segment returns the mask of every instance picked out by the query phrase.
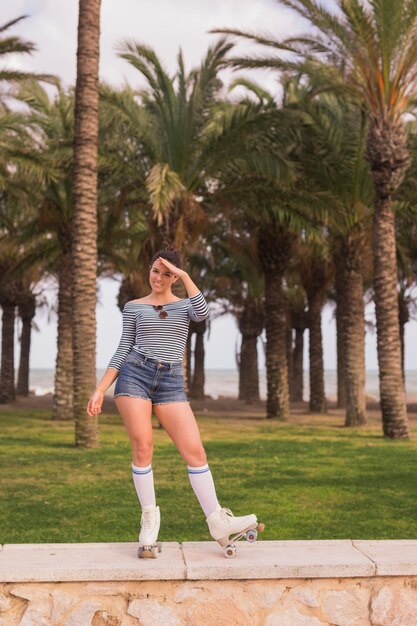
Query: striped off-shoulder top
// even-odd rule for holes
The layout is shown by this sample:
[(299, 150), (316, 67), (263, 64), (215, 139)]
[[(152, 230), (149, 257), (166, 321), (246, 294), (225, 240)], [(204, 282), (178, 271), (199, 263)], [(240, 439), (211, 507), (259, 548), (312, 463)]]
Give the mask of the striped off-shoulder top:
[(107, 366), (119, 370), (128, 354), (133, 350), (143, 355), (166, 362), (177, 362), (182, 360), (188, 334), (190, 320), (200, 322), (207, 318), (209, 313), (208, 306), (203, 294), (200, 292), (194, 296), (163, 305), (163, 310), (167, 313), (167, 317), (161, 317), (158, 310), (153, 305), (134, 301), (126, 303), (123, 310), (123, 326), (122, 335), (116, 351)]

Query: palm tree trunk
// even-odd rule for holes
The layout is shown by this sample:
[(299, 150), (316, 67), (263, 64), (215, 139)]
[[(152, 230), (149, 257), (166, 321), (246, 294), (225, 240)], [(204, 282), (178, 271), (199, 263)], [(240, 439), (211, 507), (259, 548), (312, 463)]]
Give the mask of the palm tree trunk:
[(401, 366), (403, 379), (405, 384), (405, 327), (406, 323), (408, 323), (410, 315), (409, 314), (408, 304), (403, 292), (402, 290), (398, 295), (399, 315), (399, 328), (400, 332), (401, 354)]
[(292, 371), (290, 387), (290, 397), (293, 402), (303, 402), (304, 375), (303, 368), (304, 346), (304, 328), (298, 327), (295, 328), (295, 337), (292, 361)]
[(75, 439), (76, 446), (89, 447), (97, 447), (99, 444), (97, 415), (90, 417), (86, 411), (87, 402), (96, 385), (96, 312), (97, 248), (97, 162), (99, 98), (98, 84), (100, 14), (100, 0), (79, 0), (78, 44), (77, 59), (77, 75), (75, 99), (75, 116), (74, 143), (72, 249), (73, 263), (73, 352)]
[(5, 299), (1, 303), (3, 311), (2, 316), (2, 336), (1, 359), (0, 394), (0, 403), (3, 404), (13, 402), (15, 399), (14, 372), (14, 338), (15, 316), (15, 304), (10, 302)]
[(29, 393), (29, 360), (30, 354), (31, 332), (32, 322), (30, 318), (22, 318), (22, 328), (20, 344), (20, 354), (18, 372), (18, 377), (16, 389), (16, 394), (19, 396), (28, 397)]
[(378, 198), (373, 219), (374, 229), (373, 233), (374, 277), (375, 304), (377, 328), (377, 345), (380, 380), (380, 397), (384, 434), (391, 438), (409, 438), (409, 433), (404, 383), (401, 364), (401, 351), (397, 289), (397, 271), (395, 237), (395, 220), (390, 198)]
[(287, 365), (289, 376), (291, 382), (291, 375), (293, 368), (293, 331), (291, 319), (291, 316), (289, 312), (287, 312), (286, 327), (286, 345)]
[(343, 330), (343, 344), (345, 359), (346, 397), (347, 401), (345, 422), (345, 426), (358, 426), (366, 423), (365, 372), (365, 360), (364, 356), (365, 340), (363, 278), (361, 268), (362, 249), (359, 240), (353, 240), (344, 246), (344, 273), (345, 295), (342, 324)]
[(346, 300), (346, 291), (343, 260), (342, 256), (335, 257), (335, 266), (336, 272), (335, 281), (336, 303), (336, 329), (337, 367), (337, 408), (346, 408), (347, 404), (346, 389), (346, 359), (343, 344), (344, 328), (343, 330), (344, 310), (344, 304)]
[(260, 397), (259, 392), (259, 375), (257, 345), (259, 335), (262, 333), (264, 326), (264, 307), (261, 298), (246, 297), (243, 307), (238, 317), (238, 324), (242, 339), (239, 363), (239, 399), (248, 404), (259, 401)]
[(194, 352), (194, 370), (192, 380), (191, 398), (200, 399), (204, 399), (205, 395), (204, 393), (205, 379), (204, 361), (205, 357), (204, 340), (204, 336), (206, 329), (206, 322), (205, 320), (196, 324), (196, 338)]
[(235, 353), (235, 359), (238, 370), (238, 399), (243, 401), (245, 396), (246, 377), (247, 371), (242, 366), (242, 352), (244, 349), (244, 344), (246, 340), (241, 331), (241, 338), (240, 351), (238, 352), (236, 346)]
[(272, 224), (262, 229), (258, 240), (259, 256), (265, 276), (265, 314), (266, 348), (267, 396), (267, 418), (289, 419), (289, 394), (288, 367), (286, 351), (286, 327), (287, 307), (283, 287), (283, 277), (290, 260), (296, 236), (280, 227), (276, 227)]
[(309, 372), (310, 390), (309, 411), (317, 413), (324, 413), (328, 410), (325, 396), (324, 377), (323, 345), (322, 340), (321, 318), (322, 300), (319, 294), (308, 295), (309, 313)]
[(324, 413), (328, 410), (325, 394), (323, 348), (321, 321), (321, 313), (326, 297), (327, 286), (329, 279), (329, 265), (326, 256), (312, 247), (302, 264), (302, 270), (301, 277), (307, 298), (308, 306), (309, 352), (309, 379), (310, 387), (309, 410), (316, 413)]
[(282, 286), (282, 276), (269, 276), (265, 289), (265, 300), (267, 313), (265, 326), (266, 332), (267, 405), (267, 418), (277, 417), (283, 420), (289, 419), (289, 400), (288, 367), (286, 351), (286, 306)]
[(22, 297), (18, 305), (18, 309), (22, 322), (21, 346), (19, 363), (17, 387), (17, 395), (27, 397), (29, 394), (29, 365), (30, 353), (31, 337), (32, 321), (36, 312), (36, 296), (32, 293), (25, 293)]
[(239, 399), (243, 400), (247, 404), (251, 404), (260, 400), (259, 387), (259, 378), (258, 359), (257, 346), (258, 336), (242, 336), (242, 341), (240, 359)]
[(72, 260), (70, 250), (62, 255), (59, 273), (58, 316), (57, 349), (52, 415), (52, 420), (70, 420), (74, 418), (73, 394), (73, 368), (72, 297), (71, 293), (72, 279)]
[(400, 185), (411, 162), (405, 129), (401, 120), (379, 119), (371, 119), (366, 146), (366, 156), (370, 163), (375, 187), (375, 207), (373, 217), (373, 239), (374, 285), (379, 373), (380, 397), (384, 435), (391, 438), (409, 438), (409, 429), (404, 384), (401, 367), (401, 353), (397, 289), (397, 273), (395, 219), (392, 207), (392, 196)]

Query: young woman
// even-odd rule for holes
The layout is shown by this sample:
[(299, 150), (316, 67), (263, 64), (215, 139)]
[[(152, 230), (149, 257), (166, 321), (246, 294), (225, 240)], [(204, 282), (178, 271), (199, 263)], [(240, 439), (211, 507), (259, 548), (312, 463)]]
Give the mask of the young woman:
[[(114, 398), (131, 442), (133, 459), (132, 466), (133, 480), (142, 510), (139, 556), (156, 556), (156, 542), (160, 525), (160, 510), (156, 503), (152, 468), (153, 436), (151, 417), (153, 408), (155, 415), (173, 441), (187, 465), (190, 482), (204, 512), (211, 536), (224, 548), (230, 543), (229, 537), (232, 533), (236, 539), (249, 530), (256, 531), (248, 539), (256, 538), (257, 519), (255, 515), (235, 517), (229, 509), (222, 508), (217, 499), (214, 483), (196, 421), (185, 394), (182, 361), (187, 338), (190, 319), (198, 322), (208, 318), (208, 306), (202, 293), (181, 266), (180, 257), (175, 249), (167, 248), (156, 253), (151, 262), (149, 280), (151, 291), (147, 296), (127, 303), (123, 310), (123, 330), (119, 345), (104, 375), (88, 403), (87, 411), (89, 415), (100, 414), (105, 392), (116, 379)], [(177, 280), (183, 280), (189, 298), (179, 299), (170, 290)], [(226, 550), (226, 556), (234, 556), (235, 546)]]

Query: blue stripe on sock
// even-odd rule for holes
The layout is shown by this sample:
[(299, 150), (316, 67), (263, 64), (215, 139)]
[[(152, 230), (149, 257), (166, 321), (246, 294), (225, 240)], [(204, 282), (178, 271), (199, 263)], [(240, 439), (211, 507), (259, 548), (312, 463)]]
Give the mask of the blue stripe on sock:
[(152, 471), (152, 467), (148, 469), (147, 469), (144, 471), (140, 471), (132, 468), (132, 473), (136, 474), (137, 475), (145, 475), (150, 472)]
[(200, 469), (188, 468), (188, 473), (191, 474), (198, 474), (205, 473), (209, 471), (210, 471), (208, 466), (206, 469)]

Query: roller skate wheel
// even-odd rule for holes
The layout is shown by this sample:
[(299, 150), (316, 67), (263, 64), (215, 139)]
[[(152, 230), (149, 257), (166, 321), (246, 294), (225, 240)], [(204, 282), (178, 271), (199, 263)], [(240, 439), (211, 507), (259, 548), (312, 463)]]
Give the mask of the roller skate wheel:
[(158, 548), (158, 545), (153, 545), (151, 546), (139, 546), (138, 551), (138, 558), (156, 558), (159, 552), (162, 550)]
[(162, 544), (161, 542), (157, 542), (156, 547), (157, 545), (158, 551), (160, 554), (162, 551)]
[(224, 552), (226, 558), (231, 558), (235, 557), (236, 553), (236, 546), (232, 544), (232, 545), (227, 546)]
[(251, 543), (256, 541), (257, 539), (257, 534), (256, 530), (250, 530), (246, 532), (246, 540)]

